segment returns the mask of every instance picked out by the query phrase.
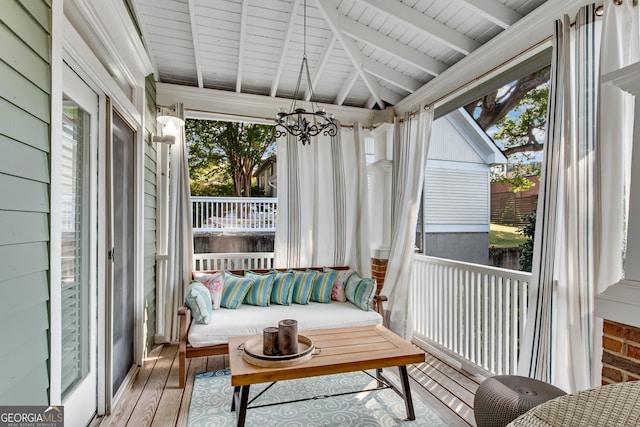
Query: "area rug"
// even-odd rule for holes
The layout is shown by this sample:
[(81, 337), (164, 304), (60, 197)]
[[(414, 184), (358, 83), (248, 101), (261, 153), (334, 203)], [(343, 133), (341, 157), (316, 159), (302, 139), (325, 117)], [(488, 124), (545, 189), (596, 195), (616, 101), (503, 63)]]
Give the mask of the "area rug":
[[(407, 421), (404, 402), (393, 390), (385, 389), (316, 399), (267, 407), (247, 409), (246, 426), (273, 426), (292, 427), (323, 426), (447, 426), (445, 422), (420, 399), (416, 392), (412, 393), (416, 420)], [(191, 427), (215, 426), (215, 427), (236, 425), (235, 412), (230, 411), (232, 388), (228, 369), (196, 374), (187, 423)], [(362, 372), (342, 374), (278, 382), (252, 403), (258, 405), (367, 389), (376, 388), (376, 381)], [(250, 387), (250, 400), (269, 384), (259, 384)], [(397, 379), (390, 378), (397, 384)]]

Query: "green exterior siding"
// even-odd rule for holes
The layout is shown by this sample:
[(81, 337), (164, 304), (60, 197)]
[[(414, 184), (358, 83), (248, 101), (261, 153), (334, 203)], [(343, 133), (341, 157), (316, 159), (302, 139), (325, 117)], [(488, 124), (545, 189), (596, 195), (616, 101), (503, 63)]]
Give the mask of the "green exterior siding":
[(51, 60), (50, 55), (51, 11), (50, 2), (38, 0), (5, 0), (0, 9), (0, 133), (0, 343), (0, 405), (49, 404), (49, 264), (50, 148)]
[(146, 78), (146, 103), (145, 120), (146, 126), (145, 130), (144, 187), (144, 294), (144, 316), (146, 320), (145, 330), (146, 338), (146, 351), (149, 352), (154, 344), (156, 329), (156, 211), (157, 204), (156, 197), (156, 146), (151, 141), (152, 136), (156, 133), (156, 95), (153, 74)]

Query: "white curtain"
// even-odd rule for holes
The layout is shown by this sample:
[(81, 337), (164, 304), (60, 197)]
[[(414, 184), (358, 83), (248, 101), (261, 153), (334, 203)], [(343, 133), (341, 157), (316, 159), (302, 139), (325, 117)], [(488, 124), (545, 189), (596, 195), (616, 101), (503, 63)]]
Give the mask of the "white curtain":
[(277, 141), (278, 209), (275, 243), (275, 263), (277, 267), (298, 267), (348, 265), (364, 277), (371, 277), (370, 247), (368, 229), (368, 187), (363, 138), (360, 125), (356, 123), (352, 129), (340, 129), (335, 137), (320, 135), (304, 146), (293, 136), (282, 138)]
[(392, 231), (390, 252), (384, 286), (381, 293), (389, 298), (386, 307), (388, 314), (388, 326), (394, 332), (407, 339), (411, 338), (413, 331), (413, 325), (410, 311), (409, 294), (413, 256), (415, 249), (416, 228), (420, 199), (422, 191), (426, 160), (433, 116), (432, 111), (418, 113), (416, 117), (406, 113), (403, 121), (396, 117), (394, 125), (392, 186)]
[[(179, 327), (177, 313), (178, 308), (184, 304), (184, 290), (190, 282), (191, 278), (193, 251), (193, 240), (190, 193), (188, 158), (184, 126), (179, 129), (174, 145), (170, 145), (169, 168), (169, 198), (166, 281), (162, 290), (164, 302), (164, 330), (159, 332), (169, 342), (176, 342), (179, 338)], [(182, 108), (179, 103), (175, 109), (183, 116)]]
[(594, 328), (593, 299), (595, 292), (595, 255), (599, 253), (597, 230), (594, 225), (594, 215), (598, 208), (594, 189), (595, 175), (596, 126), (600, 24), (595, 22), (594, 5), (580, 9), (573, 28), (567, 15), (563, 21), (556, 21), (550, 86), (548, 120), (537, 214), (532, 280), (529, 290), (528, 316), (519, 361), (519, 373), (551, 383), (569, 392), (585, 389), (592, 386), (592, 357)]

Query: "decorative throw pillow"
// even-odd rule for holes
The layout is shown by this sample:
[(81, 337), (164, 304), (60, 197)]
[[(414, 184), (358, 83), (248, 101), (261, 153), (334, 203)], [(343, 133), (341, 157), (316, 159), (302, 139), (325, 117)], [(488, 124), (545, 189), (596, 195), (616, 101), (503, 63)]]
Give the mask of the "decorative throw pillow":
[(230, 309), (236, 309), (243, 301), (253, 284), (254, 280), (250, 278), (233, 274), (229, 271), (225, 271), (224, 284), (221, 302), (221, 306)]
[(271, 303), (282, 305), (289, 305), (292, 303), (293, 279), (293, 271), (288, 271), (284, 272), (276, 272), (272, 287), (271, 298)]
[(223, 290), (224, 278), (224, 271), (220, 271), (213, 274), (210, 274), (198, 272), (194, 273), (194, 279), (202, 283), (209, 291), (211, 296), (212, 308), (214, 310), (219, 309)]
[(272, 287), (275, 275), (275, 272), (271, 272), (266, 274), (252, 273), (254, 272), (246, 272), (244, 277), (249, 278), (254, 280), (253, 284), (251, 287), (244, 300), (245, 304), (260, 306), (269, 306), (270, 304)]
[(293, 271), (293, 289), (292, 302), (305, 305), (309, 303), (312, 290), (317, 271)]
[(194, 319), (197, 323), (208, 324), (210, 320), (210, 315), (212, 311), (212, 307), (209, 290), (201, 283), (193, 280), (186, 290), (185, 299), (185, 303), (189, 308)]
[(310, 300), (323, 303), (330, 303), (333, 284), (338, 273), (338, 271), (332, 270), (333, 271), (321, 272), (317, 273), (314, 283)]
[(376, 286), (376, 282), (374, 279), (366, 278), (360, 278), (357, 273), (353, 273), (349, 278), (346, 285), (345, 292), (347, 300), (351, 302), (363, 310), (370, 311), (373, 306), (373, 298), (375, 294)]
[(325, 267), (324, 271), (336, 271), (337, 274), (332, 286), (331, 296), (331, 300), (341, 302), (347, 301), (345, 293), (345, 289), (346, 283), (348, 279), (355, 271), (351, 269), (345, 270), (334, 270), (330, 268)]

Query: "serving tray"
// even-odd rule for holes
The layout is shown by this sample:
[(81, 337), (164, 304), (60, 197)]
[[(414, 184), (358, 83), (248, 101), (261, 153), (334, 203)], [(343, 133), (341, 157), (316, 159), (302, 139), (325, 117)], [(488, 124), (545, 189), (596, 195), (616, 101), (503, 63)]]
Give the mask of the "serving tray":
[(263, 340), (262, 336), (256, 336), (249, 339), (244, 343), (242, 356), (245, 361), (253, 365), (264, 367), (284, 367), (291, 366), (303, 363), (311, 359), (314, 354), (316, 349), (312, 340), (306, 336), (298, 334), (298, 346), (299, 352), (291, 355), (272, 356), (263, 354)]

